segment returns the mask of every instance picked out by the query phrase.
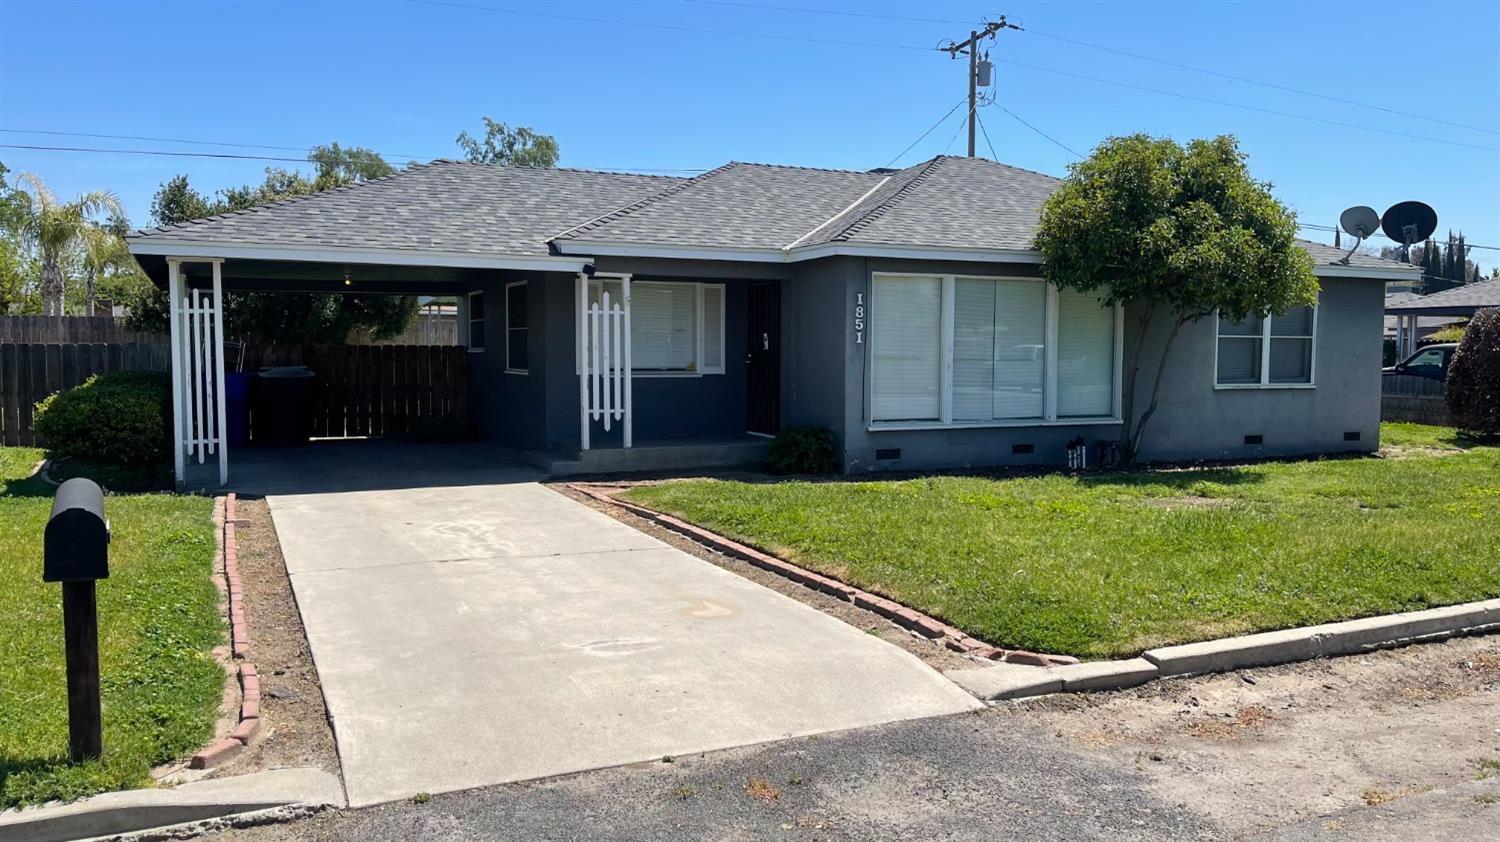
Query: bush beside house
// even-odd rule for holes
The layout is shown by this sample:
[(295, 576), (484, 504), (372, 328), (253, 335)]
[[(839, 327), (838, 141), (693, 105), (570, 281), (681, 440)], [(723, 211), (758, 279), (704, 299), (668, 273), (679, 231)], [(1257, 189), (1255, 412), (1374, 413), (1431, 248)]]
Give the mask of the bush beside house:
[(1479, 310), (1469, 324), (1451, 362), (1446, 381), (1446, 394), (1450, 417), (1454, 426), (1467, 433), (1483, 437), (1500, 436), (1500, 309)]
[(170, 388), (167, 374), (154, 372), (121, 371), (93, 376), (75, 388), (51, 395), (37, 404), (33, 424), (38, 438), (51, 456), (82, 458), (105, 464), (129, 467), (144, 467), (161, 462), (170, 454), (167, 423)]

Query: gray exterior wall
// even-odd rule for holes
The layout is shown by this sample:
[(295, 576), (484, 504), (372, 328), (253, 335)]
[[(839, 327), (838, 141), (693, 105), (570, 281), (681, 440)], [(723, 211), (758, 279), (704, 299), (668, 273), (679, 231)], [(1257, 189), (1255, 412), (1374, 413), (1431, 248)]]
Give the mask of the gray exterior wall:
[[(631, 272), (636, 280), (722, 281), (726, 286), (725, 374), (696, 377), (638, 377), (633, 381), (636, 441), (743, 436), (746, 424), (746, 294), (752, 280), (780, 280), (782, 307), (782, 425), (819, 425), (834, 430), (847, 472), (1027, 464), (1063, 464), (1066, 442), (1082, 435), (1087, 442), (1119, 440), (1119, 424), (1069, 424), (963, 429), (871, 430), (867, 413), (869, 323), (862, 343), (855, 334), (855, 303), (862, 292), (868, 304), (871, 274), (880, 271), (988, 275), (1037, 276), (1037, 266), (978, 264), (836, 257), (790, 265), (694, 261), (599, 259), (601, 272)], [(1212, 459), (1372, 450), (1378, 447), (1383, 283), (1357, 279), (1323, 280), (1315, 352), (1315, 389), (1215, 389), (1214, 381), (1215, 322), (1207, 318), (1184, 329), (1173, 352), (1162, 385), (1160, 405), (1147, 430), (1142, 456), (1156, 460)], [(578, 382), (574, 367), (576, 341), (575, 276), (560, 274), (495, 273), (485, 279), (487, 351), (471, 355), (471, 401), (479, 434), (520, 449), (577, 445), (579, 433)], [(525, 376), (504, 373), (504, 282), (530, 280), (530, 372)], [(1135, 313), (1126, 311), (1124, 342), (1127, 361), (1139, 337)], [(593, 442), (604, 447), (619, 444), (619, 428), (606, 434), (595, 424)], [(1169, 325), (1162, 319), (1150, 329), (1147, 349), (1156, 348)], [(1147, 385), (1156, 372), (1148, 352), (1139, 377)], [(877, 451), (898, 451), (899, 459), (877, 459)], [(1245, 445), (1246, 435), (1262, 435), (1263, 445)], [(1345, 441), (1345, 433), (1359, 433), (1359, 441)]]
[[(1216, 323), (1211, 317), (1185, 327), (1170, 356), (1162, 385), (1159, 407), (1142, 440), (1142, 458), (1158, 460), (1246, 458), (1352, 451), (1374, 451), (1379, 445), (1381, 340), (1385, 286), (1380, 281), (1324, 278), (1322, 282), (1315, 340), (1314, 388), (1216, 389), (1214, 366)], [(1158, 348), (1170, 326), (1163, 319), (1151, 329), (1139, 382), (1149, 384), (1157, 369), (1149, 349)], [(1127, 312), (1126, 357), (1140, 337), (1130, 330), (1136, 315)], [(1246, 435), (1262, 435), (1263, 445), (1245, 445)], [(1359, 441), (1344, 441), (1345, 433), (1359, 433)]]
[[(860, 292), (868, 303), (870, 278), (875, 272), (944, 273), (1033, 277), (1040, 274), (1036, 265), (994, 265), (837, 257), (800, 265), (784, 289), (783, 421), (788, 424), (814, 424), (835, 429), (847, 473), (889, 469), (929, 469), (995, 465), (1064, 464), (1066, 442), (1081, 436), (1088, 443), (1119, 440), (1120, 424), (1098, 423), (959, 429), (871, 430), (868, 415), (868, 324), (864, 344), (855, 337), (854, 308)], [(1161, 390), (1161, 400), (1142, 445), (1144, 458), (1155, 460), (1216, 459), (1372, 450), (1378, 447), (1383, 283), (1360, 279), (1324, 279), (1318, 318), (1315, 358), (1315, 389), (1215, 389), (1214, 379), (1215, 322), (1209, 318), (1185, 328), (1174, 347)], [(1139, 340), (1135, 312), (1126, 311), (1125, 359)], [(1169, 325), (1158, 319), (1146, 348), (1157, 348)], [(1156, 373), (1154, 365), (1143, 364), (1139, 382), (1149, 384)], [(1244, 445), (1246, 435), (1263, 435), (1263, 445)], [(877, 451), (898, 451), (899, 459), (877, 459)], [(1359, 433), (1359, 441), (1345, 441), (1345, 433)]]

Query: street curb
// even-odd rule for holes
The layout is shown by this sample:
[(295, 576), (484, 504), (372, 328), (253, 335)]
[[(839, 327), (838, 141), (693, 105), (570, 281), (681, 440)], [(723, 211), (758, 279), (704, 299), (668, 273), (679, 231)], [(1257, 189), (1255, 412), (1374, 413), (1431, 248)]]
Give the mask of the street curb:
[(1500, 598), (1483, 601), (1403, 613), (1147, 650), (1142, 656), (1157, 666), (1163, 676), (1198, 674), (1347, 654), (1458, 635), (1500, 630)]
[(586, 483), (566, 483), (565, 487), (601, 503), (623, 509), (686, 537), (719, 553), (737, 558), (810, 588), (849, 602), (924, 637), (942, 642), (949, 650), (997, 662), (1038, 666), (1058, 666), (1079, 664), (1078, 658), (1019, 650), (1006, 650), (987, 644), (936, 618), (891, 600), (768, 554), (676, 517), (619, 499), (603, 489), (610, 486), (599, 486)]
[[(227, 597), (233, 658), (239, 659), (249, 656), (249, 646), (242, 585), (239, 574), (235, 533), (235, 493), (230, 493), (215, 500), (214, 516), (218, 547), (215, 559), (221, 559)], [(194, 754), (189, 763), (189, 769), (199, 770), (211, 768), (231, 760), (241, 752), (259, 730), (261, 697), (258, 674), (253, 663), (241, 660), (236, 669), (240, 700), (237, 722), (227, 737), (216, 740)]]
[(1023, 667), (1012, 664), (944, 672), (945, 676), (984, 701), (995, 701), (1064, 692), (1092, 692), (1123, 689), (1164, 677), (1196, 675), (1352, 654), (1464, 635), (1500, 632), (1500, 598), (1465, 604), (1160, 648), (1146, 652), (1139, 658), (1046, 667)]
[(8, 842), (51, 842), (127, 834), (248, 813), (287, 808), (314, 811), (343, 806), (341, 787), (336, 777), (316, 768), (270, 770), (243, 776), (201, 781), (169, 789), (147, 789), (112, 792), (65, 804), (54, 804), (0, 812), (0, 836)]

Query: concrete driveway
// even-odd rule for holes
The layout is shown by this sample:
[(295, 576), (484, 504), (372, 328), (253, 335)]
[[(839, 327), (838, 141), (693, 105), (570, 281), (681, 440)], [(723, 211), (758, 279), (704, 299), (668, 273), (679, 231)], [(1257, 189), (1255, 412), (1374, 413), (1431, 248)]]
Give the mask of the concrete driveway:
[(478, 446), (369, 445), (313, 448), (238, 467), (235, 486), (246, 493), (266, 493), (333, 722), (351, 805), (368, 805), (424, 793), (456, 790), (977, 708), (978, 702), (912, 656), (855, 628), (655, 540), (538, 484), (539, 475), (510, 461), (504, 451)]

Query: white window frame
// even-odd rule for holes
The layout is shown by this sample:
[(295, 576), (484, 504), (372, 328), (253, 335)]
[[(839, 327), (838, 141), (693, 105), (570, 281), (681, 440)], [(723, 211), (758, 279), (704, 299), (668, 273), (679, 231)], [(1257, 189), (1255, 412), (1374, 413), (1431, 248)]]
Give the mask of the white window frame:
[[(485, 318), (482, 306), (476, 309), (474, 305), (474, 296), (484, 296), (485, 290), (473, 290), (466, 293), (465, 345), (469, 353), (482, 353), (486, 350), (484, 343), (476, 347), (473, 343), (473, 332), (472, 327), (475, 322), (485, 325)], [(484, 341), (487, 341), (487, 333)]]
[[(504, 290), (504, 340), (505, 366), (504, 373), (512, 375), (529, 375), (529, 347), (528, 351), (528, 368), (522, 368), (514, 366), (510, 358), (510, 341), (513, 331), (525, 331), (529, 343), (529, 329), (530, 313), (526, 313), (527, 322), (525, 327), (512, 327), (512, 318), (511, 292), (514, 287), (529, 285), (527, 280), (505, 283)], [(530, 292), (528, 287), (527, 294), (529, 310)]]
[[(633, 290), (645, 286), (690, 286), (694, 288), (696, 321), (695, 326), (695, 370), (638, 370), (632, 364), (631, 373), (633, 379), (649, 379), (698, 378), (707, 375), (725, 375), (727, 366), (726, 351), (726, 337), (728, 298), (728, 285), (691, 281), (639, 280), (632, 278), (630, 283)], [(705, 346), (705, 302), (704, 287), (715, 286), (720, 288), (721, 304), (718, 315), (719, 321), (718, 366), (708, 367), (703, 365)], [(618, 278), (603, 276), (588, 280), (590, 291), (606, 282), (617, 282)], [(583, 374), (582, 358), (575, 360), (575, 374)], [(581, 308), (583, 303), (575, 301), (575, 306)], [(575, 287), (575, 300), (579, 296)]]
[(874, 279), (939, 278), (943, 282), (940, 327), (940, 399), (941, 415), (938, 421), (877, 421), (873, 419), (873, 379), (878, 331), (869, 330), (865, 355), (866, 381), (864, 414), (867, 431), (945, 429), (961, 429), (1104, 425), (1121, 423), (1122, 407), (1124, 310), (1118, 303), (1114, 307), (1114, 357), (1112, 414), (1107, 416), (1082, 416), (1058, 417), (1056, 394), (1059, 289), (1054, 285), (1045, 282), (1046, 292), (1044, 341), (1046, 345), (1043, 378), (1044, 414), (1038, 418), (959, 421), (953, 419), (952, 387), (954, 352), (954, 288), (957, 280), (1025, 281), (1035, 283), (1042, 279), (1027, 276), (955, 274), (912, 272), (874, 272), (869, 275), (868, 291), (869, 307), (867, 324), (874, 325), (874, 311), (879, 305), (874, 294)]
[[(1317, 384), (1316, 375), (1317, 342), (1320, 304), (1320, 299), (1312, 307), (1311, 336), (1281, 336), (1275, 338), (1300, 339), (1310, 340), (1311, 346), (1309, 361), (1309, 380), (1305, 383), (1270, 383), (1270, 356), (1272, 336), (1272, 324), (1276, 317), (1272, 314), (1262, 315), (1261, 342), (1260, 379), (1259, 383), (1227, 384), (1218, 382), (1218, 362), (1220, 342), (1223, 337), (1220, 333), (1222, 321), (1217, 310), (1213, 313), (1214, 327), (1213, 356), (1211, 373), (1215, 390), (1242, 390), (1315, 389)], [(1237, 335), (1244, 340), (1255, 340), (1254, 335)]]

